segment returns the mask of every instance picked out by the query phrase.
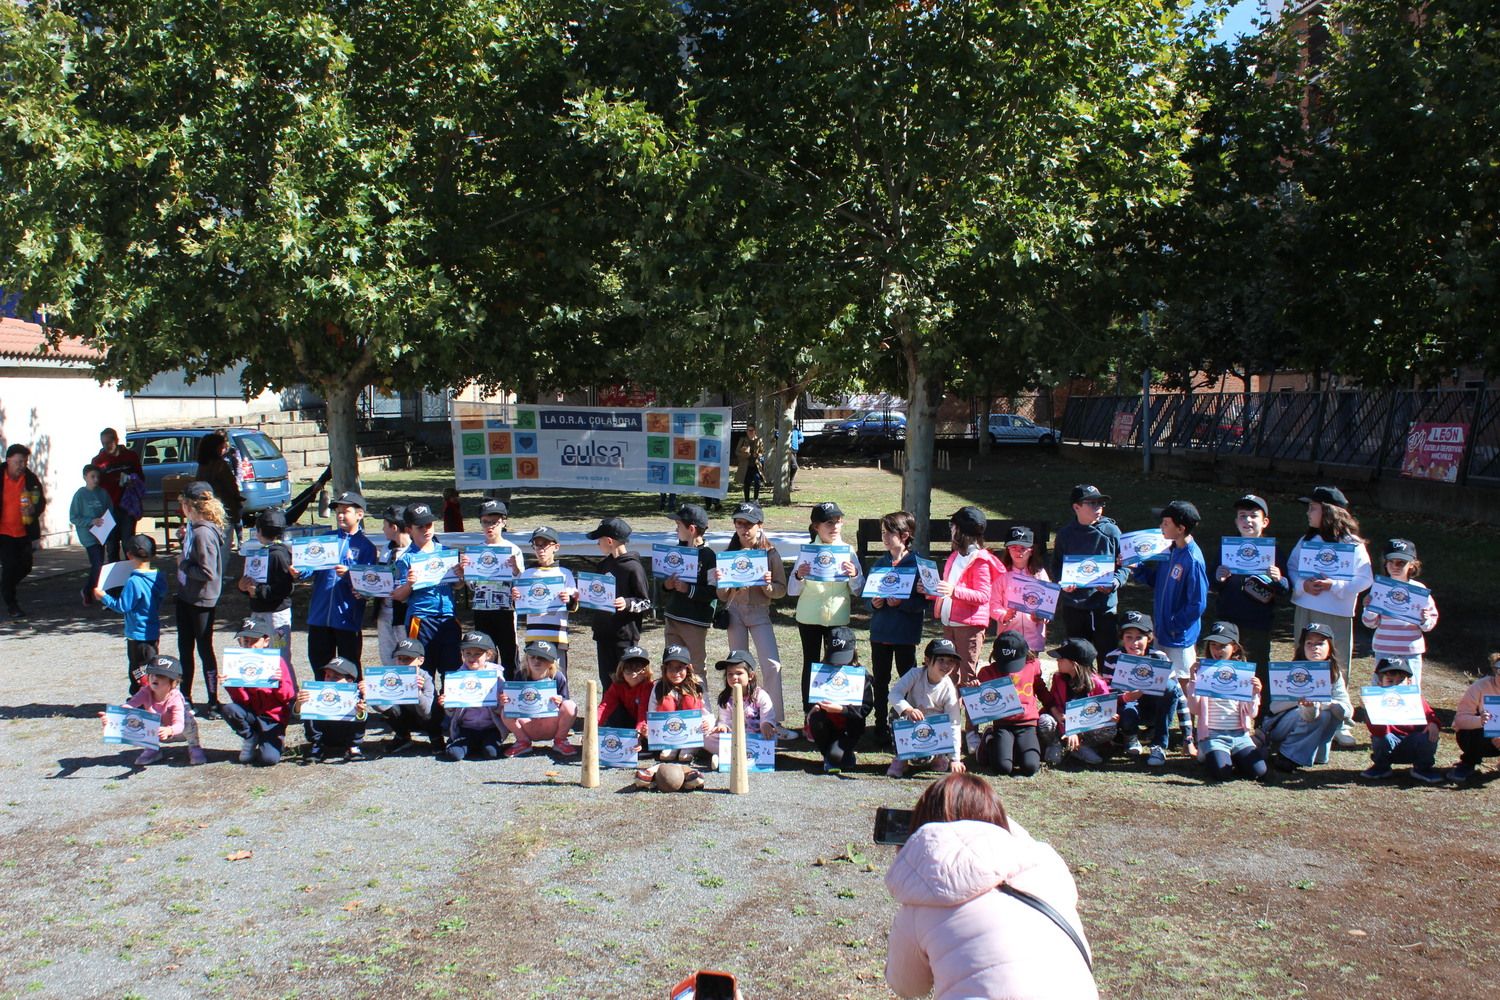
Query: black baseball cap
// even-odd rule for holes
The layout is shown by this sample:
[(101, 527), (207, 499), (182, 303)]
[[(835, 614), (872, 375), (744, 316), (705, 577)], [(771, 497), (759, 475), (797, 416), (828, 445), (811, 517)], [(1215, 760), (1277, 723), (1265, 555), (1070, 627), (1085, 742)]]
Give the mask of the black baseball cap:
[(201, 481), (194, 481), (182, 489), (181, 495), (192, 500), (204, 500), (214, 497), (214, 491), (209, 483)]
[(331, 502), (330, 506), (336, 508), (342, 506), (349, 506), (356, 507), (363, 511), (366, 509), (366, 501), (362, 495), (353, 491), (343, 491)]
[(1383, 561), (1402, 561), (1409, 562), (1417, 560), (1418, 556), (1415, 544), (1407, 539), (1396, 538), (1390, 540), (1386, 543)]
[(1066, 640), (1063, 644), (1051, 651), (1051, 658), (1056, 659), (1067, 659), (1073, 662), (1086, 664), (1091, 666), (1095, 664), (1098, 656), (1097, 651), (1093, 644), (1086, 639), (1075, 638)]
[(665, 648), (661, 663), (678, 662), (692, 665), (692, 655), (686, 647), (673, 643)]
[(1254, 494), (1245, 494), (1237, 499), (1233, 505), (1236, 510), (1240, 510), (1259, 509), (1269, 517), (1269, 511), (1267, 503), (1262, 497)]
[(492, 652), (496, 651), (496, 645), (489, 635), (481, 631), (473, 630), (463, 634), (460, 641), (460, 649), (479, 648)]
[(273, 634), (271, 629), (252, 618), (244, 619), (236, 632), (236, 638), (270, 638)]
[(403, 638), (396, 643), (393, 653), (394, 656), (419, 657), (425, 657), (425, 646), (419, 639)]
[(635, 660), (650, 662), (650, 655), (644, 648), (638, 645), (633, 645), (624, 649), (619, 656), (619, 662), (625, 662)]
[(284, 511), (279, 508), (270, 508), (260, 512), (257, 518), (257, 528), (264, 530), (284, 530), (286, 526), (286, 516)]
[(343, 657), (337, 656), (320, 666), (319, 670), (331, 670), (341, 675), (352, 679), (358, 677), (359, 669), (357, 664)]
[(1389, 659), (1383, 658), (1378, 661), (1374, 672), (1377, 674), (1392, 672), (1402, 673), (1408, 676), (1414, 676), (1413, 672), (1405, 658)]
[(1345, 495), (1337, 486), (1317, 486), (1311, 492), (1310, 496), (1299, 497), (1299, 501), (1305, 504), (1315, 502), (1334, 505), (1343, 508), (1349, 509), (1350, 505)]
[(1169, 518), (1182, 527), (1188, 530), (1195, 528), (1201, 520), (1199, 512), (1195, 505), (1188, 501), (1182, 500), (1172, 500), (1163, 507), (1152, 509), (1152, 516), (1157, 519)]
[(1071, 492), (1070, 502), (1074, 504), (1086, 502), (1095, 502), (1107, 505), (1111, 498), (1107, 495), (1102, 494), (1096, 487), (1090, 484), (1080, 484), (1074, 486)]
[(391, 505), (386, 510), (383, 516), (384, 522), (405, 526), (405, 507), (401, 505)]
[(844, 513), (836, 503), (829, 501), (819, 503), (812, 507), (810, 514), (811, 523), (815, 524), (832, 522), (844, 518)]
[(857, 657), (857, 646), (855, 632), (847, 626), (839, 626), (831, 629), (827, 643), (825, 663), (837, 666), (842, 666), (854, 663)]
[(964, 506), (951, 515), (950, 522), (965, 534), (973, 536), (983, 536), (987, 523), (987, 518), (981, 510), (974, 506)]
[(630, 525), (621, 517), (609, 516), (602, 519), (598, 527), (586, 535), (589, 540), (597, 540), (601, 538), (607, 538), (619, 542), (628, 540), (632, 532)]
[(1009, 528), (1005, 545), (1020, 545), (1030, 547), (1034, 545), (1034, 533), (1030, 527), (1023, 525), (1014, 525)]
[(1234, 623), (1226, 621), (1217, 621), (1212, 624), (1208, 634), (1203, 639), (1207, 642), (1232, 643), (1238, 646), (1241, 640), (1239, 627)]
[(959, 654), (955, 645), (950, 639), (938, 638), (930, 641), (924, 649), (924, 659), (929, 659), (940, 656), (959, 658)]
[(1331, 629), (1328, 625), (1321, 622), (1314, 621), (1309, 623), (1303, 627), (1299, 640), (1310, 634), (1317, 635), (1327, 639), (1331, 642), (1335, 642), (1335, 637)]
[(1122, 631), (1128, 628), (1137, 629), (1148, 635), (1154, 634), (1154, 623), (1151, 616), (1142, 612), (1132, 610), (1125, 612), (1121, 615), (1118, 628)]
[(764, 522), (763, 512), (759, 504), (747, 501), (737, 505), (731, 514), (731, 519), (737, 521), (741, 520), (753, 523), (759, 524)]
[(180, 662), (177, 658), (167, 655), (158, 655), (147, 663), (144, 670), (144, 674), (164, 676), (180, 681), (182, 677), (182, 670)]
[(408, 504), (404, 509), (404, 522), (408, 527), (431, 525), (436, 519), (430, 505), (424, 503)]
[(992, 648), (991, 661), (1005, 674), (1016, 673), (1026, 664), (1029, 648), (1020, 632), (1008, 629), (997, 636)]
[(481, 518), (489, 516), (499, 516), (503, 518), (508, 518), (508, 508), (506, 504), (501, 501), (492, 499), (487, 499), (480, 505), (479, 514)]
[(539, 539), (557, 543), (561, 542), (557, 530), (549, 526), (539, 526), (532, 533), (531, 540), (534, 544)]
[(707, 529), (709, 522), (708, 514), (702, 506), (688, 503), (680, 506), (676, 512), (666, 515), (673, 521), (698, 528), (702, 531)]
[(556, 648), (551, 642), (543, 640), (536, 640), (527, 644), (524, 649), (524, 653), (529, 656), (534, 656), (552, 662), (557, 662), (560, 657)]
[[(730, 650), (726, 657), (716, 662), (715, 669), (723, 671), (734, 665), (743, 665), (753, 671), (757, 668), (756, 661), (748, 650)], [(670, 662), (674, 659), (669, 656), (664, 656), (664, 662)], [(688, 662), (684, 659), (678, 659), (674, 662)]]

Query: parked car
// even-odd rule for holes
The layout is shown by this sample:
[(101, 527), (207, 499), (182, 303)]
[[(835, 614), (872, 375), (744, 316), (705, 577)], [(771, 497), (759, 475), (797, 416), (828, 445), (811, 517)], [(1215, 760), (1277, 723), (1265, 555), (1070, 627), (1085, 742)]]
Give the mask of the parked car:
[(988, 418), (987, 429), (993, 444), (1033, 444), (1043, 446), (1051, 446), (1057, 443), (1057, 436), (1051, 429), (1037, 425), (1030, 419), (1021, 415), (991, 413)]
[[(244, 503), (243, 514), (248, 516), (265, 509), (286, 505), (292, 497), (287, 462), (274, 442), (257, 429), (231, 428), (228, 432), (229, 442), (238, 458), (237, 474)], [(197, 469), (196, 455), (201, 440), (213, 432), (211, 428), (178, 428), (134, 431), (128, 434), (126, 444), (141, 457), (146, 480), (146, 508), (148, 512), (161, 509), (163, 480), (170, 476), (194, 476)]]
[(864, 412), (834, 425), (825, 426), (824, 433), (859, 438), (904, 438), (906, 430), (906, 415), (898, 411), (880, 410)]

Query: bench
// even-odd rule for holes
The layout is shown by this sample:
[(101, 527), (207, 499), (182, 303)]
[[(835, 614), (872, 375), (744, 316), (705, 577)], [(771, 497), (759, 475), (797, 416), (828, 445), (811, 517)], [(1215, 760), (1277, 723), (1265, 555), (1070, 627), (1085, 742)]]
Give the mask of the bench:
[[(1011, 519), (988, 519), (986, 525), (984, 539), (988, 548), (1001, 548), (1008, 536), (1011, 526), (1021, 525), (1031, 528), (1035, 541), (1034, 548), (1045, 563), (1050, 538), (1048, 522)], [(871, 563), (871, 550), (877, 555), (883, 551), (879, 519), (861, 518), (858, 523), (856, 536), (858, 557), (861, 565), (867, 569)], [(929, 557), (935, 559), (939, 544), (946, 551), (951, 551), (951, 522), (947, 519), (932, 519), (929, 523)]]
[(153, 514), (158, 526), (163, 532), (163, 544), (161, 549), (162, 553), (171, 553), (178, 540), (177, 528), (182, 527), (186, 522), (181, 512), (179, 501), (182, 491), (196, 479), (191, 476), (167, 476), (162, 479), (161, 506)]

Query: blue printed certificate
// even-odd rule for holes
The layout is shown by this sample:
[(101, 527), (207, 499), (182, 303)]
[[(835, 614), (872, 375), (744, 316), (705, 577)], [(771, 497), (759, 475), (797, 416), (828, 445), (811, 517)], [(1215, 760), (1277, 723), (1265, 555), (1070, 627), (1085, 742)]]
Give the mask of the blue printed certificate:
[(342, 553), (341, 541), (337, 535), (319, 535), (308, 537), (291, 539), (290, 545), (293, 567), (300, 573), (331, 569), (340, 564)]
[(1254, 701), (1253, 683), (1255, 676), (1255, 665), (1244, 661), (1228, 660), (1199, 660), (1195, 668), (1195, 685), (1193, 694), (1202, 697), (1216, 697), (1242, 702)]
[(376, 665), (364, 667), (367, 704), (379, 706), (417, 705), (421, 701), (418, 685), (418, 667), (411, 665)]
[(809, 702), (813, 704), (826, 704), (858, 707), (862, 705), (866, 680), (866, 672), (863, 667), (850, 665), (840, 666), (824, 664), (814, 664), (809, 684)]
[(1061, 589), (1059, 585), (1017, 572), (1009, 572), (1005, 578), (1005, 603), (1008, 608), (1033, 615), (1045, 621), (1054, 619)]
[(411, 584), (414, 590), (428, 589), (447, 580), (458, 565), (461, 557), (458, 552), (444, 549), (432, 552), (421, 552), (409, 553), (406, 558), (415, 577)]
[[(269, 563), (269, 551), (264, 548), (241, 548), (244, 564), (242, 574), (254, 582), (263, 584), (267, 582)], [(101, 589), (111, 589), (101, 584)]]
[(464, 572), (466, 581), (511, 581), (514, 576), (514, 562), (515, 550), (511, 546), (486, 545), (467, 549), (464, 554)]
[(652, 573), (654, 577), (665, 579), (676, 576), (680, 579), (696, 579), (699, 565), (699, 552), (697, 547), (654, 543), (652, 547)]
[(750, 550), (740, 549), (719, 554), (716, 565), (718, 572), (717, 586), (724, 588), (742, 588), (763, 586), (769, 569), (768, 554), (763, 550)]
[(699, 748), (704, 745), (702, 727), (705, 721), (703, 714), (696, 710), (668, 712), (648, 712), (648, 743), (653, 750), (689, 749)]
[(564, 610), (565, 603), (560, 595), (566, 588), (566, 579), (560, 571), (549, 569), (530, 569), (523, 572), (516, 580), (516, 586), (521, 593), (514, 609), (521, 615), (542, 614)]
[(1121, 692), (1138, 691), (1144, 694), (1164, 694), (1170, 678), (1172, 666), (1169, 660), (1122, 654), (1116, 662), (1110, 683), (1111, 690)]
[(808, 544), (802, 546), (795, 565), (806, 567), (805, 579), (823, 582), (831, 582), (850, 579), (841, 568), (844, 563), (853, 561), (853, 550), (849, 545), (839, 544)]
[(1256, 575), (1267, 573), (1276, 562), (1276, 543), (1274, 538), (1250, 538), (1235, 536), (1221, 536), (1221, 564), (1233, 574), (1244, 575)]
[(1113, 585), (1116, 568), (1113, 561), (1098, 555), (1065, 555), (1059, 582), (1060, 586), (1072, 586), (1082, 588)]
[(1401, 685), (1392, 687), (1370, 686), (1361, 687), (1361, 701), (1366, 710), (1369, 722), (1375, 725), (1394, 726), (1425, 726), (1427, 721), (1419, 686), (1411, 685)]
[(503, 716), (511, 718), (555, 718), (558, 714), (558, 707), (551, 701), (557, 694), (556, 681), (550, 678), (542, 681), (503, 681), (503, 690), (508, 700), (503, 707)]
[(976, 726), (1021, 713), (1024, 709), (1013, 679), (1009, 677), (999, 677), (983, 683), (975, 687), (960, 688), (960, 693), (970, 724)]
[(915, 560), (918, 571), (918, 578), (926, 595), (936, 596), (938, 592), (938, 587), (941, 582), (941, 574), (935, 561), (916, 555)]
[(349, 568), (348, 577), (352, 588), (357, 595), (372, 598), (388, 598), (395, 586), (394, 570), (392, 566), (374, 565), (362, 565)]
[(1392, 618), (1409, 624), (1420, 625), (1431, 600), (1431, 591), (1424, 586), (1411, 582), (1398, 581), (1384, 576), (1376, 576), (1369, 594), (1368, 608), (1384, 617)]
[(1297, 572), (1304, 576), (1334, 580), (1352, 580), (1355, 572), (1356, 547), (1355, 543), (1327, 543), (1315, 539), (1303, 541), (1299, 550)]
[(917, 567), (882, 567), (873, 569), (867, 577), (862, 594), (864, 598), (884, 598), (905, 599), (912, 596), (917, 576)]
[(624, 728), (600, 727), (598, 731), (599, 745), (599, 761), (602, 766), (610, 768), (633, 769), (639, 767), (639, 735), (636, 730)]
[[(774, 739), (766, 739), (747, 734), (746, 742), (748, 754), (747, 764), (749, 771), (762, 773), (775, 771), (776, 743)], [(734, 746), (732, 733), (720, 734), (720, 747), (718, 755), (718, 771), (726, 773), (731, 770), (733, 760)]]
[(1273, 701), (1282, 700), (1306, 700), (1317, 703), (1326, 703), (1332, 701), (1331, 670), (1327, 662), (1311, 661), (1271, 661), (1269, 665), (1269, 699)]
[(1085, 698), (1071, 700), (1066, 703), (1064, 726), (1065, 734), (1074, 735), (1105, 728), (1114, 724), (1118, 698), (1114, 695), (1099, 695)]
[(302, 691), (309, 695), (301, 707), (298, 715), (304, 720), (319, 721), (354, 721), (359, 699), (358, 684), (351, 682), (323, 682), (309, 681), (302, 684)]
[(955, 751), (952, 720), (945, 714), (932, 714), (919, 721), (914, 722), (903, 717), (896, 718), (891, 724), (898, 760), (909, 760), (943, 755), (954, 756)]
[(444, 709), (450, 709), (495, 707), (498, 703), (498, 671), (494, 669), (460, 669), (444, 674)]
[(160, 716), (147, 710), (124, 706), (106, 706), (102, 741), (107, 744), (126, 745), (155, 749), (159, 747)]
[(257, 648), (227, 647), (221, 652), (219, 678), (224, 687), (257, 688), (278, 688), (281, 681), (281, 651), (275, 648)]
[(616, 588), (616, 578), (611, 574), (603, 574), (581, 571), (576, 574), (580, 593), (579, 600), (580, 607), (609, 612), (615, 612)]
[(1144, 562), (1166, 558), (1168, 554), (1168, 544), (1159, 528), (1148, 528), (1122, 534), (1120, 548), (1121, 566), (1132, 567)]
[(1500, 737), (1500, 696), (1484, 696), (1482, 700), (1482, 711), (1486, 713), (1486, 718), (1483, 728), (1483, 735), (1488, 738)]

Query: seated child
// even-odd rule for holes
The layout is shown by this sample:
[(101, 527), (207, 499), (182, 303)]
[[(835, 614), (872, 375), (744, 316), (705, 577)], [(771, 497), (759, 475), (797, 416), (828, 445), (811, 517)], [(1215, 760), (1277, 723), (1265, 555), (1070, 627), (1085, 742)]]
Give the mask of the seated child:
[[(924, 653), (924, 669), (907, 671), (893, 686), (889, 696), (889, 707), (893, 715), (918, 722), (930, 714), (944, 714), (951, 720), (953, 745), (957, 751), (961, 747), (963, 720), (962, 704), (951, 677), (957, 676), (961, 661), (957, 648), (950, 639), (934, 639), (928, 643)], [(962, 761), (940, 753), (930, 760), (934, 771), (961, 773), (966, 769)], [(920, 759), (905, 761), (897, 759), (892, 761), (887, 773), (893, 777), (902, 777), (920, 763)]]
[[(220, 716), (242, 740), (238, 762), (270, 767), (280, 761), (283, 750), (287, 722), (297, 690), (289, 665), (283, 655), (280, 659), (281, 676), (278, 688), (232, 687), (227, 689), (231, 700), (220, 705)], [(270, 648), (272, 632), (254, 619), (246, 619), (236, 634), (238, 644), (245, 648)]]
[(103, 606), (124, 616), (127, 653), (127, 677), (131, 695), (137, 694), (144, 682), (144, 671), (148, 664), (156, 660), (160, 629), (159, 615), (161, 604), (167, 590), (165, 575), (154, 570), (151, 565), (156, 551), (155, 541), (149, 535), (137, 534), (127, 541), (125, 553), (131, 563), (132, 571), (117, 599), (96, 586), (93, 595)]
[(1040, 693), (1041, 710), (1037, 723), (1038, 742), (1042, 745), (1044, 762), (1051, 766), (1061, 764), (1065, 753), (1078, 762), (1096, 766), (1104, 761), (1099, 748), (1108, 746), (1116, 735), (1117, 727), (1110, 726), (1077, 735), (1069, 735), (1065, 731), (1067, 701), (1108, 694), (1110, 690), (1108, 682), (1096, 671), (1097, 654), (1093, 644), (1084, 639), (1070, 639), (1052, 652), (1056, 667), (1049, 684)]
[[(1361, 773), (1361, 778), (1374, 781), (1385, 780), (1393, 775), (1392, 764), (1410, 763), (1412, 778), (1424, 784), (1440, 784), (1446, 779), (1435, 767), (1435, 757), (1440, 735), (1440, 724), (1437, 715), (1424, 698), (1422, 704), (1426, 717), (1425, 726), (1388, 726), (1368, 723), (1372, 746), (1372, 766)], [(1404, 658), (1378, 660), (1375, 671), (1377, 683), (1382, 687), (1413, 684), (1413, 666)]]
[(392, 741), (386, 752), (390, 754), (399, 753), (413, 746), (412, 735), (414, 731), (426, 729), (433, 709), (435, 690), (423, 666), (425, 650), (420, 640), (403, 638), (395, 642), (392, 659), (394, 664), (417, 667), (418, 704), (400, 705), (369, 704), (368, 711), (375, 720), (384, 721), (392, 730)]
[[(837, 774), (857, 767), (856, 748), (866, 728), (866, 721), (874, 707), (874, 688), (867, 673), (862, 702), (857, 706), (813, 705), (807, 714), (807, 728), (824, 759), (824, 773)], [(833, 665), (857, 665), (857, 646), (853, 630), (845, 626), (832, 628), (824, 662)]]
[[(685, 646), (668, 645), (663, 653), (662, 677), (654, 686), (649, 712), (685, 711), (698, 710), (705, 715), (701, 730), (706, 734), (712, 723), (712, 716), (708, 714), (691, 662), (691, 653)], [(695, 755), (692, 749), (664, 750), (658, 754), (658, 761), (690, 763)]]
[[(1120, 698), (1118, 731), (1125, 741), (1125, 751), (1129, 756), (1138, 758), (1146, 753), (1139, 739), (1141, 728), (1149, 726), (1153, 749), (1149, 761), (1154, 766), (1164, 766), (1169, 726), (1182, 691), (1176, 680), (1169, 680), (1165, 694), (1159, 695), (1146, 695), (1138, 691), (1123, 691)], [(1105, 681), (1112, 681), (1115, 667), (1121, 655), (1129, 655), (1170, 662), (1166, 654), (1153, 648), (1154, 623), (1149, 615), (1130, 610), (1121, 616), (1118, 648), (1105, 656)]]
[[(359, 680), (359, 666), (346, 658), (336, 656), (317, 669), (318, 679), (325, 682), (360, 683), (361, 696), (354, 721), (332, 720), (304, 721), (304, 735), (309, 747), (305, 758), (316, 763), (336, 756), (351, 761), (362, 759), (364, 755), (360, 746), (367, 724), (368, 706), (363, 699), (363, 684)], [(299, 715), (311, 694), (304, 689), (295, 697), (295, 710)]]
[[(565, 757), (579, 753), (579, 749), (570, 742), (569, 736), (573, 722), (577, 715), (577, 705), (570, 699), (567, 675), (558, 669), (559, 652), (550, 642), (539, 640), (528, 643), (524, 649), (525, 661), (523, 680), (540, 681), (552, 679), (556, 686), (556, 692), (550, 699), (557, 710), (556, 717), (538, 718), (520, 718), (502, 717), (503, 725), (516, 736), (515, 743), (505, 753), (508, 758), (531, 752), (534, 743), (552, 741), (554, 750)], [(509, 697), (503, 691), (498, 698), (502, 706), (509, 703)]]
[[(1221, 781), (1232, 779), (1236, 772), (1256, 780), (1264, 779), (1266, 772), (1265, 755), (1252, 739), (1262, 691), (1262, 681), (1257, 675), (1253, 682), (1254, 699), (1248, 703), (1229, 699), (1195, 695), (1189, 697), (1198, 741), (1198, 757), (1211, 776)], [(1204, 657), (1211, 660), (1245, 660), (1238, 626), (1228, 621), (1214, 622), (1205, 640)]]
[[(498, 696), (494, 707), (460, 708), (446, 712), (446, 747), (439, 756), (448, 760), (461, 761), (468, 759), (499, 759), (506, 733)], [(460, 637), (460, 670), (498, 669), (495, 659), (496, 647), (490, 637), (481, 632), (469, 631)], [(444, 707), (445, 695), (439, 694), (436, 701), (440, 709)]]
[(641, 646), (633, 645), (622, 651), (619, 664), (615, 669), (613, 681), (605, 692), (598, 709), (598, 725), (604, 727), (635, 730), (640, 740), (640, 749), (646, 749), (647, 713), (650, 709), (652, 694), (652, 677), (649, 655)]
[(1483, 698), (1500, 696), (1500, 653), (1491, 653), (1489, 665), (1489, 675), (1472, 684), (1461, 697), (1455, 711), (1454, 728), (1460, 752), (1460, 759), (1448, 773), (1449, 780), (1461, 784), (1471, 781), (1483, 757), (1500, 756), (1500, 737), (1485, 737), (1483, 731), (1485, 724), (1493, 721), (1493, 714), (1484, 708)]
[(746, 736), (756, 736), (767, 739), (773, 738), (776, 730), (775, 710), (768, 693), (758, 686), (755, 662), (749, 651), (732, 649), (726, 657), (716, 663), (716, 669), (723, 672), (725, 684), (718, 697), (719, 708), (717, 722), (705, 736), (705, 748), (709, 757), (709, 770), (717, 770), (722, 735), (733, 733), (734, 702), (732, 689), (737, 686), (743, 688), (743, 704)]
[(1332, 678), (1332, 701), (1324, 703), (1302, 699), (1298, 701), (1273, 701), (1263, 728), (1263, 746), (1267, 753), (1278, 752), (1273, 764), (1280, 770), (1289, 772), (1301, 767), (1328, 762), (1334, 736), (1352, 713), (1342, 666), (1334, 649), (1334, 637), (1330, 626), (1320, 622), (1311, 622), (1302, 629), (1294, 659), (1301, 661), (1328, 662)]
[[(169, 656), (158, 656), (144, 666), (146, 683), (125, 703), (127, 707), (141, 709), (155, 713), (161, 718), (158, 736), (160, 744), (184, 742), (188, 749), (188, 762), (193, 765), (203, 764), (206, 759), (200, 744), (197, 720), (187, 708), (178, 687), (181, 677), (181, 665), (176, 658)], [(159, 749), (142, 748), (134, 760), (133, 766), (146, 766), (159, 760), (163, 751)], [(105, 712), (98, 715), (102, 721), (105, 717)]]
[(1040, 771), (1041, 755), (1037, 726), (1040, 706), (1036, 693), (1041, 674), (1039, 659), (1019, 630), (1009, 630), (999, 634), (993, 644), (990, 662), (979, 670), (978, 680), (981, 684), (1002, 677), (1011, 677), (1021, 701), (1023, 712), (992, 722), (987, 733), (981, 733), (976, 752), (977, 762), (996, 768), (998, 774), (1030, 777)]

